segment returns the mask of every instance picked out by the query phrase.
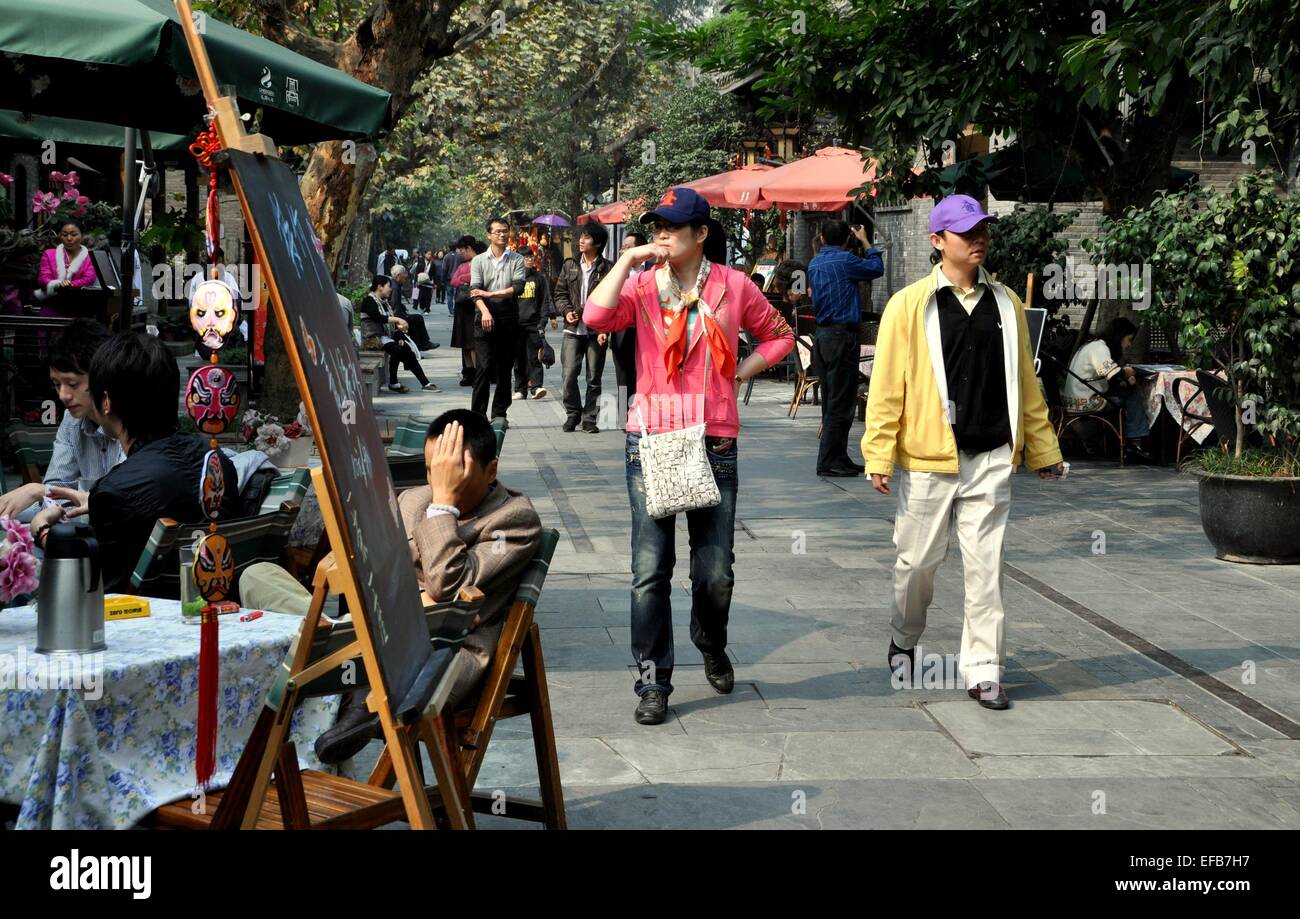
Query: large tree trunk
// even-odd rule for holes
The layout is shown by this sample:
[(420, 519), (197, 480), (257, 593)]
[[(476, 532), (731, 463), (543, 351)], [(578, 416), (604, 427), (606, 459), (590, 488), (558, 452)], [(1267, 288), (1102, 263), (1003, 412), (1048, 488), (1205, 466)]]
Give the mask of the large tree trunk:
[[(450, 17), (464, 0), (377, 0), (351, 37), (342, 44), (327, 43), (308, 34), (290, 19), (285, 0), (262, 0), (263, 32), (271, 39), (327, 63), (359, 79), (391, 92), (394, 124), (408, 111), (415, 83), (433, 62), (452, 53), (460, 36), (449, 32)], [(324, 245), (325, 260), (332, 274), (336, 274), (343, 242), (377, 166), (377, 154), (372, 144), (334, 141), (316, 144), (300, 185), (309, 216)], [(287, 420), (297, 411), (298, 393), (278, 332), (270, 322), (266, 339), (266, 370), (259, 408)]]

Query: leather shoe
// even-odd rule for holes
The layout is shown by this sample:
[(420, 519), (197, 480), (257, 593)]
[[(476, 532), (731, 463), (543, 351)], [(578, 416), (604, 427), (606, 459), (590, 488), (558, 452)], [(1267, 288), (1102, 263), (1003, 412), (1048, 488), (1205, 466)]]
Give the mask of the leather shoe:
[(897, 659), (901, 656), (906, 659), (906, 671), (899, 679), (909, 682), (914, 671), (914, 662), (915, 648), (907, 649), (901, 649), (891, 640), (889, 646), (887, 662), (892, 675), (896, 675), (904, 665)]
[(636, 722), (645, 725), (661, 724), (666, 719), (667, 695), (659, 689), (650, 689), (642, 694), (634, 715)]
[(567, 419), (562, 426), (562, 431), (567, 432), (574, 432), (578, 425), (577, 419)]
[(817, 470), (818, 477), (857, 477), (863, 475), (864, 469), (858, 469), (848, 465), (837, 464), (826, 468)]
[(717, 655), (703, 653), (704, 669), (706, 678), (712, 687), (720, 694), (730, 694), (734, 687), (734, 670), (731, 662), (725, 652)]
[(369, 688), (344, 694), (333, 726), (318, 737), (314, 745), (316, 754), (322, 763), (336, 765), (353, 757), (367, 746), (370, 741), (383, 735), (378, 715), (370, 712), (365, 703)]
[(968, 689), (968, 695), (973, 699), (978, 700), (981, 706), (992, 710), (1004, 710), (1010, 707), (1009, 699), (999, 683), (988, 681), (979, 683), (976, 687)]

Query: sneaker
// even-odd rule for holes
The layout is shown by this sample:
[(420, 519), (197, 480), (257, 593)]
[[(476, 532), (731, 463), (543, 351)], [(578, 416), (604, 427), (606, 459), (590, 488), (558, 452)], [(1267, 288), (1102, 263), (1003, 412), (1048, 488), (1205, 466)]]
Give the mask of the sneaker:
[(640, 700), (634, 712), (634, 718), (638, 724), (649, 725), (662, 724), (666, 717), (667, 701), (667, 695), (659, 689), (650, 689), (640, 695)]
[(547, 390), (543, 387), (535, 387), (531, 393), (531, 398), (535, 400), (543, 398), (547, 395)]
[(410, 390), (404, 385), (399, 383), (397, 384), (390, 384), (386, 387), (390, 392), (397, 393), (406, 393)]
[(512, 401), (526, 400), (529, 397), (525, 391), (516, 391), (512, 393)]
[(440, 388), (436, 384), (429, 382), (422, 387), (422, 390), (426, 392), (439, 392)]

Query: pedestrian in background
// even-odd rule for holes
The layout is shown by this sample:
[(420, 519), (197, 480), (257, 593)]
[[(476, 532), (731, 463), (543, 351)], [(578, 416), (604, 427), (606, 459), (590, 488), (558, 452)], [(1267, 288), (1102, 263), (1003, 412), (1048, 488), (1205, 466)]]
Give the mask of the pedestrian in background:
[(540, 354), (544, 341), (543, 332), (551, 307), (550, 286), (545, 277), (538, 269), (538, 255), (533, 249), (521, 250), (525, 268), (524, 288), (519, 298), (519, 344), (514, 373), (514, 399), (540, 399), (548, 394), (542, 382), (544, 372)]
[[(601, 224), (589, 223), (581, 226), (578, 238), (579, 257), (565, 260), (559, 271), (554, 294), (554, 315), (562, 317), (564, 322), (561, 355), (563, 378), (562, 395), (566, 418), (561, 430), (573, 433), (580, 423), (584, 432), (599, 433), (597, 424), (608, 335), (604, 333), (592, 333), (582, 320), (583, 306), (590, 292), (596, 288), (609, 272), (612, 264), (601, 254), (608, 240), (608, 233)], [(584, 402), (579, 389), (578, 377), (585, 364), (586, 397)]]
[(489, 248), (472, 259), (470, 275), (470, 297), (477, 311), (474, 338), (476, 361), (471, 407), (477, 413), (487, 415), (490, 389), (495, 386), (491, 401), (491, 418), (506, 418), (512, 397), (511, 380), (518, 345), (519, 327), (518, 296), (523, 292), (525, 271), (522, 257), (507, 248), (510, 227), (502, 217), (494, 217), (487, 221)]
[(816, 470), (818, 476), (849, 477), (862, 475), (865, 467), (853, 461), (846, 450), (857, 399), (858, 373), (860, 359), (859, 332), (861, 317), (858, 282), (883, 276), (883, 261), (878, 250), (871, 248), (861, 225), (852, 231), (866, 247), (866, 257), (861, 257), (844, 250), (850, 234), (848, 223), (833, 218), (823, 224), (821, 235), (822, 245), (807, 267), (816, 321), (815, 344), (821, 368), (823, 430), (819, 442)]

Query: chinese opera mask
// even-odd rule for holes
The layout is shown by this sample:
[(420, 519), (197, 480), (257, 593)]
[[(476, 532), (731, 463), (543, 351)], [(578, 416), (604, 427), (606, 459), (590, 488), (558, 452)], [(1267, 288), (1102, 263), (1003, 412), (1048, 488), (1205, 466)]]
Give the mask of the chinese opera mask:
[(223, 281), (213, 279), (202, 282), (197, 286), (191, 299), (190, 310), (190, 319), (192, 327), (206, 346), (214, 350), (220, 349), (226, 336), (234, 329), (238, 312), (235, 305), (232, 291)]
[(196, 551), (193, 572), (195, 582), (202, 597), (211, 603), (223, 600), (232, 592), (235, 567), (233, 553), (225, 537), (217, 533), (208, 533), (201, 540)]
[(187, 413), (194, 422), (198, 431), (207, 435), (223, 434), (233, 422), (239, 410), (241, 402), (236, 379), (229, 370), (214, 365), (206, 365), (197, 369), (192, 375), (187, 385), (185, 401)]
[(219, 515), (225, 492), (226, 486), (221, 461), (221, 453), (217, 450), (212, 450), (207, 453), (204, 461), (200, 489), (201, 501), (204, 512), (209, 519), (216, 519)]

